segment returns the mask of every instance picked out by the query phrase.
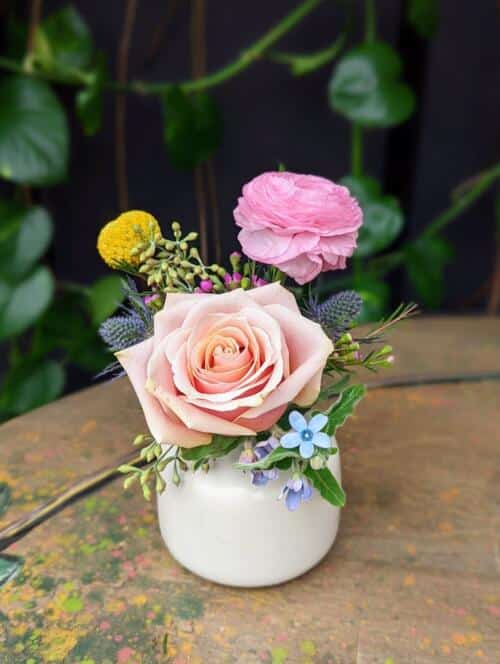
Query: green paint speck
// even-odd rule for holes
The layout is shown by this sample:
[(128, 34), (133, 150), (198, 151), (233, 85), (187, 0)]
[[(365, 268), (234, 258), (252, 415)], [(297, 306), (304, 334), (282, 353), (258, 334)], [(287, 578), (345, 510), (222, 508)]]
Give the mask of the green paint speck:
[(193, 595), (187, 594), (182, 594), (177, 599), (175, 603), (175, 609), (177, 614), (180, 618), (185, 620), (198, 618), (203, 615), (204, 607), (201, 599)]
[(384, 664), (394, 664), (394, 661), (392, 657), (390, 657), (385, 659)]
[(83, 602), (81, 598), (77, 595), (73, 595), (65, 599), (62, 605), (62, 607), (65, 611), (73, 613), (79, 612), (83, 607)]
[(285, 648), (279, 647), (271, 651), (272, 660), (272, 664), (284, 664), (288, 656), (288, 652)]
[(314, 643), (310, 640), (306, 640), (301, 643), (300, 648), (302, 653), (309, 656), (312, 656), (316, 654), (316, 647)]

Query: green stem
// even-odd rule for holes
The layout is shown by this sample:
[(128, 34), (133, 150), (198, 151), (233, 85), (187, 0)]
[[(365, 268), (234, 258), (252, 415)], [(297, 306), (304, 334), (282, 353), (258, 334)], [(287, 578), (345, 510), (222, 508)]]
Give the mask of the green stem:
[[(475, 179), (475, 184), (448, 208), (435, 217), (417, 239), (422, 239), (434, 236), (440, 232), (474, 203), (500, 178), (500, 163), (485, 171), (480, 177)], [(366, 269), (376, 271), (380, 277), (398, 267), (404, 262), (405, 256), (405, 251), (398, 250), (373, 259), (368, 262)]]
[(376, 18), (375, 5), (374, 0), (365, 0), (365, 42), (371, 42), (375, 41), (376, 37)]
[(352, 174), (356, 177), (362, 176), (363, 172), (363, 131), (360, 125), (355, 123), (352, 125), (351, 138), (351, 168)]
[[(239, 55), (236, 59), (220, 69), (199, 79), (186, 81), (178, 83), (185, 93), (197, 92), (214, 87), (237, 75), (250, 66), (317, 7), (324, 0), (304, 0), (261, 38)], [(0, 69), (52, 82), (76, 86), (86, 84), (85, 72), (69, 70), (66, 74), (59, 72), (45, 72), (27, 67), (22, 64), (4, 57), (0, 57)], [(144, 95), (161, 94), (176, 82), (168, 82), (150, 83), (142, 81), (132, 81), (125, 85), (121, 85), (115, 81), (111, 81), (106, 84), (107, 88), (116, 91), (129, 92)]]

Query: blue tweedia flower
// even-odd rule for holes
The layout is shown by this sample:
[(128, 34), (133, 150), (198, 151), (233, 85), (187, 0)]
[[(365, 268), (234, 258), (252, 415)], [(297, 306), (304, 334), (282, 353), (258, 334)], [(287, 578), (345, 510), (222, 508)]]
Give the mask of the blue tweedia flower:
[[(271, 436), (269, 439), (258, 443), (253, 447), (245, 447), (240, 456), (239, 463), (252, 463), (261, 460), (270, 454), (279, 444), (278, 440)], [(278, 476), (278, 470), (275, 468), (264, 470), (251, 470), (253, 486), (265, 486), (269, 480), (275, 480)]]
[(280, 442), (281, 446), (287, 449), (293, 449), (299, 446), (299, 452), (302, 458), (308, 459), (313, 456), (315, 446), (326, 449), (331, 448), (331, 441), (330, 436), (320, 430), (328, 423), (328, 418), (323, 414), (319, 413), (313, 416), (308, 423), (305, 417), (298, 411), (292, 411), (289, 415), (289, 421), (290, 425), (294, 431), (289, 432), (282, 436)]
[(295, 473), (287, 482), (283, 488), (279, 497), (279, 499), (285, 498), (286, 507), (289, 511), (293, 511), (297, 510), (301, 503), (309, 501), (312, 498), (313, 490), (308, 480)]

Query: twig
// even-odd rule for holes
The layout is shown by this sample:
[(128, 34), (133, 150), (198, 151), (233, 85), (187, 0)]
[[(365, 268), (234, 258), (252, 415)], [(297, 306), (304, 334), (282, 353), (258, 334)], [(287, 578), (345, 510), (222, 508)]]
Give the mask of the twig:
[(37, 29), (41, 19), (43, 8), (43, 0), (32, 0), (30, 8), (30, 12), (28, 32), (27, 47), (28, 54), (32, 51), (34, 47), (35, 38)]
[[(190, 46), (192, 76), (194, 80), (198, 79), (204, 75), (206, 67), (205, 22), (205, 4), (204, 0), (191, 0)], [(195, 192), (198, 210), (200, 246), (201, 254), (204, 261), (208, 260), (209, 251), (208, 242), (207, 213), (207, 203), (206, 188), (204, 182), (204, 172), (203, 163), (195, 167), (193, 175), (194, 179)]]
[[(126, 135), (126, 97), (121, 91), (116, 94), (115, 115), (115, 151), (116, 181), (119, 211), (127, 210), (128, 206), (128, 193)], [(137, 0), (127, 0), (125, 7), (125, 12), (123, 26), (117, 54), (117, 79), (120, 84), (125, 85), (128, 77), (128, 65), (130, 45), (137, 7)]]
[(151, 64), (157, 56), (170, 24), (174, 17), (179, 5), (179, 0), (171, 0), (166, 2), (166, 8), (153, 34), (151, 41), (150, 47), (143, 63), (143, 67)]

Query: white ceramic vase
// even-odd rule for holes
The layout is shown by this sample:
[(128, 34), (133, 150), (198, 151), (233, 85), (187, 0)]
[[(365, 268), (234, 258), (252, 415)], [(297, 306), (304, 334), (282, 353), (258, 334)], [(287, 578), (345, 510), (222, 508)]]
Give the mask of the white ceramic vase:
[[(229, 455), (217, 460), (208, 473), (202, 471), (182, 473), (182, 484), (178, 488), (171, 483), (171, 465), (163, 472), (169, 487), (158, 499), (158, 511), (161, 534), (172, 556), (185, 568), (210, 581), (237, 587), (258, 587), (274, 585), (293, 579), (315, 566), (327, 553), (335, 540), (339, 523), (340, 509), (330, 505), (315, 491), (312, 500), (302, 503), (295, 513), (288, 511), (283, 501), (278, 499), (281, 488), (290, 476), (290, 472), (280, 471), (280, 477), (264, 486), (256, 487), (251, 484), (251, 474), (234, 469), (241, 450), (237, 450)], [(328, 459), (330, 469), (340, 484), (341, 478), (339, 452)], [(338, 445), (333, 438), (332, 445)]]

